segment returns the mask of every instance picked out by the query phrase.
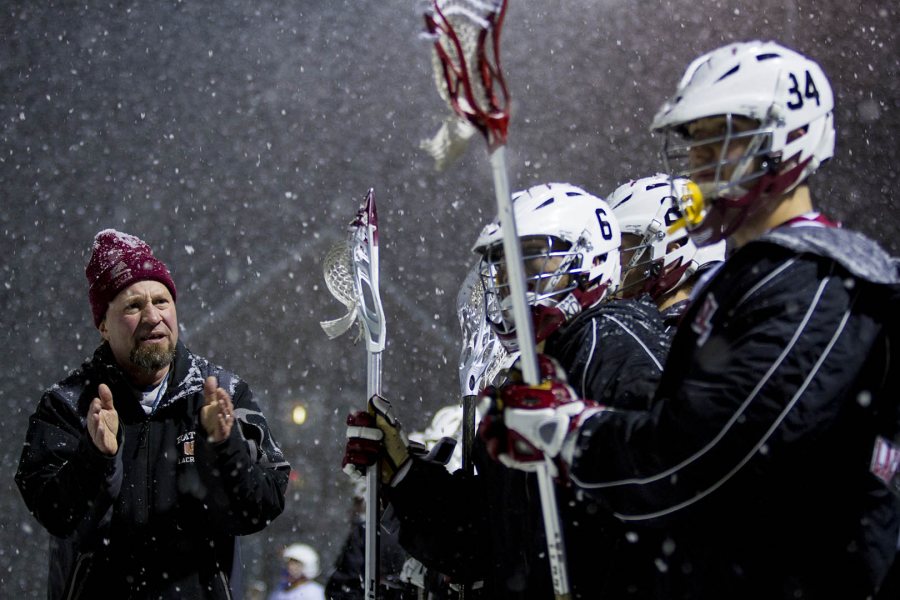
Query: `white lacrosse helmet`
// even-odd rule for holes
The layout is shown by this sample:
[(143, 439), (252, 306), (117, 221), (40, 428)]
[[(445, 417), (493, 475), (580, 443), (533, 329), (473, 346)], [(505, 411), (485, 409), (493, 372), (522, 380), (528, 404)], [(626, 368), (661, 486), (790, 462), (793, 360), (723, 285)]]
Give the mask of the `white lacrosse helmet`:
[[(619, 262), (620, 229), (607, 203), (580, 188), (564, 183), (550, 183), (535, 186), (513, 195), (513, 208), (518, 236), (522, 244), (526, 275), (527, 298), (532, 312), (536, 342), (542, 342), (562, 325), (573, 319), (584, 310), (601, 302), (618, 285), (621, 268)], [(472, 250), (482, 255), (480, 269), (485, 288), (485, 304), (487, 317), (507, 351), (518, 351), (503, 251), (500, 222), (496, 219), (482, 230)]]
[(283, 551), (282, 556), (284, 560), (294, 560), (298, 562), (302, 565), (301, 573), (307, 579), (313, 579), (320, 573), (318, 553), (306, 544), (296, 543), (288, 546)]
[[(458, 404), (441, 407), (434, 415), (430, 423), (421, 433), (415, 432), (410, 434), (408, 438), (422, 443), (430, 450), (443, 438), (448, 437), (458, 440), (462, 438), (463, 414), (463, 406)], [(461, 467), (461, 460), (462, 448), (461, 443), (457, 445), (445, 466), (450, 472), (454, 472)]]
[[(665, 154), (669, 174), (689, 177), (699, 185), (699, 192), (685, 196), (682, 200), (690, 234), (698, 245), (714, 243), (731, 235), (749, 215), (793, 189), (833, 155), (835, 139), (833, 120), (834, 99), (830, 83), (819, 65), (803, 55), (773, 42), (752, 41), (730, 44), (699, 57), (687, 68), (672, 99), (666, 102), (654, 118), (651, 129), (666, 133)], [(722, 132), (705, 139), (689, 139), (688, 125), (707, 118), (723, 118)], [(747, 147), (740, 156), (729, 156), (729, 146), (746, 143)], [(709, 160), (703, 158), (703, 147), (716, 151), (708, 150)]]
[(619, 297), (633, 297), (647, 292), (655, 301), (675, 290), (689, 279), (706, 264), (725, 260), (725, 242), (723, 241), (700, 250), (690, 239), (678, 201), (687, 191), (689, 180), (682, 178), (671, 179), (666, 174), (657, 174), (620, 185), (607, 199), (623, 234), (632, 234), (639, 240), (631, 246), (624, 238), (620, 250), (622, 257), (630, 250), (632, 256), (622, 259), (629, 261), (622, 268), (621, 282), (617, 291)]

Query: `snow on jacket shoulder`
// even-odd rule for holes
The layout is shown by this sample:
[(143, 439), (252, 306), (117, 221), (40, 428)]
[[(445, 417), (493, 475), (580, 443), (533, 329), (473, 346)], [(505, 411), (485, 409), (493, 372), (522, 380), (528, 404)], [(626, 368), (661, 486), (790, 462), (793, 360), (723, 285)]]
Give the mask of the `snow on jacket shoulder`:
[[(16, 480), (28, 508), (51, 534), (49, 598), (156, 597), (230, 598), (231, 579), (240, 575), (235, 536), (259, 531), (282, 512), (289, 468), (268, 430), (268, 426), (248, 386), (240, 378), (193, 354), (179, 342), (165, 394), (153, 414), (146, 416), (135, 390), (131, 389), (104, 343), (87, 363), (45, 393), (30, 420)], [(237, 424), (229, 438), (215, 445), (208, 443), (198, 420), (203, 401), (203, 380), (213, 374), (232, 396)], [(97, 452), (86, 431), (86, 411), (101, 382), (109, 385), (120, 421), (118, 453), (112, 458)]]
[(611, 406), (637, 409), (646, 408), (655, 391), (667, 353), (670, 340), (658, 309), (648, 295), (636, 299), (614, 300), (599, 305), (587, 311), (548, 340), (545, 352), (558, 360), (568, 374), (569, 382), (580, 396)]

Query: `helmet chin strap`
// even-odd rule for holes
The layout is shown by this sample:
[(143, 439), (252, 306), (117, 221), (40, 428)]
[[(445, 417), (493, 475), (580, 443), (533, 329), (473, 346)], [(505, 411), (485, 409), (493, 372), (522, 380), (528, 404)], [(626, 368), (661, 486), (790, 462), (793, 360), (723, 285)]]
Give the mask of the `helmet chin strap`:
[(579, 288), (575, 288), (560, 301), (553, 306), (537, 305), (531, 307), (535, 333), (536, 343), (543, 342), (562, 326), (573, 320), (585, 310), (600, 302), (606, 295), (608, 284), (604, 283), (585, 291)]
[[(545, 341), (562, 326), (572, 321), (585, 310), (594, 306), (605, 298), (609, 287), (607, 283), (597, 285), (586, 291), (576, 287), (560, 301), (552, 306), (537, 304), (530, 307), (534, 327), (535, 343), (539, 344)], [(518, 351), (518, 343), (514, 326), (508, 329), (499, 330), (500, 324), (491, 321), (491, 325), (507, 352), (512, 353)]]

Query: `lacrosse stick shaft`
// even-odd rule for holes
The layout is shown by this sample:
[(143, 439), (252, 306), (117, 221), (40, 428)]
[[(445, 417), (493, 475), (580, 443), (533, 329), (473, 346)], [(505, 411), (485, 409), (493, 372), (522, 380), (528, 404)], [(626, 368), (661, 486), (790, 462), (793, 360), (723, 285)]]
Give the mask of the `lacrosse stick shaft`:
[[(505, 156), (505, 146), (501, 146), (492, 152), (490, 156), (507, 273), (513, 306), (513, 313), (520, 355), (521, 368), (524, 380), (528, 384), (537, 386), (540, 382), (532, 323), (526, 297), (524, 268), (509, 188)], [(570, 598), (560, 518), (552, 479), (548, 465), (543, 465), (537, 472), (545, 532), (548, 549), (548, 555), (556, 600), (561, 600)]]
[(548, 467), (544, 466), (537, 471), (539, 490), (550, 566), (556, 600), (569, 600), (571, 596), (566, 570), (566, 563), (560, 519), (556, 500), (554, 484)]
[[(472, 460), (472, 453), (474, 441), (475, 429), (475, 413), (477, 396), (471, 395), (465, 395), (462, 399), (463, 412), (462, 425), (462, 468), (465, 475), (471, 477), (474, 473), (474, 468)], [(458, 596), (459, 600), (465, 600), (468, 595), (469, 587), (469, 583), (463, 582), (459, 587), (459, 592)]]
[[(380, 516), (379, 487), (379, 468), (368, 468), (366, 476), (366, 510), (365, 547), (364, 596), (366, 600), (376, 600), (377, 596), (379, 565)], [(369, 351), (367, 357), (367, 397), (371, 398), (375, 395), (381, 395), (382, 353)]]
[(507, 174), (505, 146), (499, 146), (490, 155), (499, 221), (502, 233), (505, 262), (513, 307), (513, 315), (520, 354), (520, 363), (525, 383), (535, 385), (540, 383), (532, 322), (526, 296), (524, 269), (520, 242), (518, 238)]
[(463, 472), (467, 475), (472, 475), (474, 471), (472, 460), (472, 455), (475, 432), (475, 413), (477, 397), (468, 395), (462, 398), (463, 410), (462, 435), (463, 436), (462, 457), (462, 464)]

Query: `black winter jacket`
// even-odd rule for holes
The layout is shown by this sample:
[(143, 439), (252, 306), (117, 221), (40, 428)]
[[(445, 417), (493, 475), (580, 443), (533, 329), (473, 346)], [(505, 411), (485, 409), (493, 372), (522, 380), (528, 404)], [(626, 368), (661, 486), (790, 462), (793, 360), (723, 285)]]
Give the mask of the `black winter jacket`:
[[(258, 532), (282, 512), (289, 469), (247, 384), (234, 375), (195, 355), (179, 342), (165, 393), (154, 413), (146, 415), (139, 402), (139, 394), (128, 384), (104, 342), (90, 360), (44, 394), (31, 420), (15, 480), (30, 511), (51, 534), (50, 551), (49, 598), (186, 599), (225, 599), (240, 591), (240, 560), (235, 536)], [(215, 445), (208, 443), (198, 418), (203, 402), (203, 381), (212, 374), (232, 396), (237, 424), (229, 438)], [(120, 421), (118, 454), (112, 456), (102, 455), (87, 435), (85, 415), (100, 383), (109, 385)]]
[[(553, 596), (536, 476), (508, 468), (490, 459), (481, 440), (476, 438), (473, 460), (478, 475), (467, 479), (460, 470), (452, 475), (441, 465), (416, 459), (400, 482), (385, 492), (401, 522), (400, 541), (407, 551), (431, 569), (448, 574), (458, 581), (485, 581), (481, 597), (493, 599), (545, 599)], [(586, 312), (549, 339), (545, 352), (559, 360), (577, 392), (616, 406), (619, 401), (644, 408), (654, 392), (664, 358), (666, 339), (658, 312), (654, 304), (646, 300), (610, 302)], [(596, 598), (607, 577), (621, 531), (619, 525), (591, 499), (579, 500), (570, 487), (556, 489), (562, 519), (573, 598)]]
[(876, 436), (894, 437), (900, 428), (897, 395), (898, 361), (889, 351), (900, 343), (885, 324), (896, 315), (897, 264), (874, 243), (848, 230), (784, 226), (735, 252), (687, 311), (675, 337), (655, 401), (650, 411), (607, 411), (588, 420), (577, 438), (580, 451), (571, 467), (575, 479), (630, 524), (664, 523), (673, 531), (666, 571), (676, 576), (668, 598), (736, 599), (823, 598), (862, 599), (872, 594), (894, 556), (898, 527), (898, 501), (869, 470)]

